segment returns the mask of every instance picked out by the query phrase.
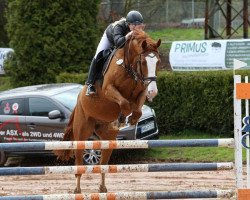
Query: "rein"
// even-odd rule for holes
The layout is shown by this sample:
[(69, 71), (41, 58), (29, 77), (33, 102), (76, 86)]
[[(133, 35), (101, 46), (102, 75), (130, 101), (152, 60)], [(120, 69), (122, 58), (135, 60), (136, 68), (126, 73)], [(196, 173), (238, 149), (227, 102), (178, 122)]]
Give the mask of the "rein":
[[(146, 88), (151, 82), (156, 81), (157, 76), (149, 77), (144, 77), (141, 71), (142, 67), (142, 55), (144, 55), (148, 52), (142, 52), (136, 55), (139, 59), (136, 62), (134, 67), (134, 65), (130, 63), (129, 58), (129, 52), (132, 40), (132, 38), (131, 38), (128, 45), (128, 48), (126, 48), (127, 52), (125, 53), (124, 54), (124, 63), (122, 59), (119, 59), (115, 56), (117, 60), (117, 62), (116, 63), (124, 68), (129, 75), (137, 82), (139, 80)], [(146, 55), (148, 56), (152, 58), (156, 55), (150, 56), (150, 52)], [(129, 64), (126, 64), (126, 60), (127, 62)], [(128, 56), (125, 56), (126, 55)]]

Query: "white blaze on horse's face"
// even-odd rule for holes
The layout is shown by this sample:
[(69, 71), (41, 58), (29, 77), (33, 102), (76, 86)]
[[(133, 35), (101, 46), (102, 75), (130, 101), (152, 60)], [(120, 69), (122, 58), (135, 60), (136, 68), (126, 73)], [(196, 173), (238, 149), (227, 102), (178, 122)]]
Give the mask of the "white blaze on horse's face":
[[(147, 63), (148, 73), (148, 77), (156, 77), (156, 71), (157, 63), (158, 59), (156, 55), (152, 53), (149, 53), (151, 54), (147, 54), (149, 55), (145, 57)], [(153, 101), (151, 100), (157, 95), (158, 91), (156, 83), (156, 81), (152, 81), (148, 86), (147, 97), (149, 101)]]

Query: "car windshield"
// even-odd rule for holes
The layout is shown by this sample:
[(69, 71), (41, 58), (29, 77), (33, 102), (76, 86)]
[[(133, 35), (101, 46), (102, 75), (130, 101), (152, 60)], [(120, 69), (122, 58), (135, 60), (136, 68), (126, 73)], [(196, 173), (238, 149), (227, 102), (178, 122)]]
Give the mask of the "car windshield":
[(73, 111), (74, 108), (76, 104), (78, 95), (82, 88), (83, 87), (76, 87), (78, 88), (71, 89), (55, 95), (51, 98), (53, 98), (59, 101), (60, 102), (67, 108), (71, 111)]

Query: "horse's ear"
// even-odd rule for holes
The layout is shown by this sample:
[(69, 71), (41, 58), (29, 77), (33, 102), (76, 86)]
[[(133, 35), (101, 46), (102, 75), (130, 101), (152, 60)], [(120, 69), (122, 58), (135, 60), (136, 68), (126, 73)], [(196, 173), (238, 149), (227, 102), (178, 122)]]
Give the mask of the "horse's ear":
[(145, 39), (142, 43), (142, 49), (145, 50), (146, 50), (147, 46), (147, 43)]
[(160, 38), (157, 42), (157, 49), (161, 44), (161, 40)]

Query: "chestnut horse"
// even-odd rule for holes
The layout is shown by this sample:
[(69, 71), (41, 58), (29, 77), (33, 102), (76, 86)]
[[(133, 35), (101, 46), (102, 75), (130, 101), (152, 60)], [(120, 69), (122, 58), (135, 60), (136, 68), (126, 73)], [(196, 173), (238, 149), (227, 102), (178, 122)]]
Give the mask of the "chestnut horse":
[[(63, 140), (66, 141), (82, 141), (86, 140), (95, 132), (101, 140), (115, 140), (119, 130), (118, 126), (114, 125), (120, 115), (127, 116), (131, 114), (128, 121), (130, 124), (135, 125), (138, 121), (142, 114), (141, 109), (147, 97), (151, 101), (157, 93), (156, 78), (156, 74), (157, 66), (160, 61), (158, 49), (161, 43), (161, 39), (157, 42), (153, 41), (144, 31), (134, 31), (132, 37), (125, 43), (123, 48), (117, 50), (113, 56), (108, 69), (104, 77), (103, 84), (96, 83), (97, 95), (93, 97), (87, 96), (85, 95), (86, 89), (85, 85), (78, 97), (77, 103), (66, 128)], [(113, 149), (106, 149), (101, 151), (101, 159), (100, 164), (108, 164)], [(59, 159), (68, 160), (72, 154), (72, 150), (59, 150), (55, 152)], [(74, 150), (75, 160), (76, 165), (83, 165), (83, 150)], [(80, 182), (81, 174), (76, 174), (77, 181), (75, 193), (81, 193)], [(100, 192), (107, 192), (105, 184), (105, 174), (102, 174), (102, 181), (100, 187)]]

